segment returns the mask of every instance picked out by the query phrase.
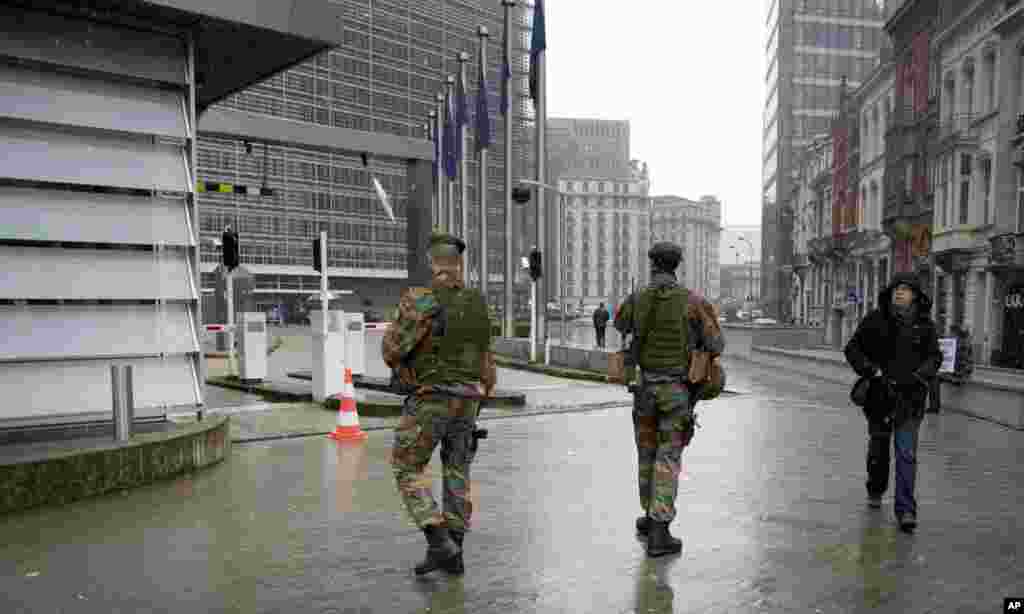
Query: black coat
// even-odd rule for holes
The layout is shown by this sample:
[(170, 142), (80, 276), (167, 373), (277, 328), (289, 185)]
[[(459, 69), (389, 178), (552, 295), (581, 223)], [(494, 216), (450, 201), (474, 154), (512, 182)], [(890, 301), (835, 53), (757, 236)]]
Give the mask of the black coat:
[[(880, 369), (883, 378), (873, 382), (864, 409), (868, 416), (894, 414), (897, 424), (909, 417), (920, 417), (923, 413), (928, 390), (927, 381), (937, 373), (943, 358), (938, 342), (936, 327), (929, 314), (932, 302), (920, 286), (915, 276), (908, 274), (897, 274), (887, 288), (879, 294), (879, 307), (865, 317), (846, 346), (845, 353), (848, 362), (859, 375), (866, 376)], [(890, 311), (893, 291), (898, 284), (909, 285), (915, 289), (916, 317), (911, 325), (900, 324)]]
[(594, 312), (592, 317), (593, 321), (593, 325), (597, 328), (602, 328), (606, 327), (609, 320), (609, 315), (607, 309), (603, 307), (599, 307)]

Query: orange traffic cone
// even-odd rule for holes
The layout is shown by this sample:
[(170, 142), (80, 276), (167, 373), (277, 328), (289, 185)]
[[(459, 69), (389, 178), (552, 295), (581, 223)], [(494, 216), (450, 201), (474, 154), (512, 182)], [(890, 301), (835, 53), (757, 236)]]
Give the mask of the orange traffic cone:
[(345, 368), (345, 376), (344, 387), (340, 397), (340, 402), (337, 426), (335, 431), (328, 434), (329, 437), (338, 441), (361, 441), (367, 439), (367, 434), (360, 428), (355, 396), (354, 386), (352, 378), (351, 369)]

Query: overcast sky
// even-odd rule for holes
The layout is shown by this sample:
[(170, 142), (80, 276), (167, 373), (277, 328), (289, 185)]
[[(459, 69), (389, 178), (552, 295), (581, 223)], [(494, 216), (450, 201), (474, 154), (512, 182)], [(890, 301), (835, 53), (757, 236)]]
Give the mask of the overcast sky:
[(671, 2), (664, 0), (634, 0), (626, 2), (607, 0), (549, 0), (545, 2), (548, 42), (548, 116), (630, 120), (632, 157), (649, 163), (654, 195), (671, 194), (693, 199), (712, 194), (724, 202), (726, 224), (760, 224), (761, 126), (764, 91), (764, 1), (694, 0)]

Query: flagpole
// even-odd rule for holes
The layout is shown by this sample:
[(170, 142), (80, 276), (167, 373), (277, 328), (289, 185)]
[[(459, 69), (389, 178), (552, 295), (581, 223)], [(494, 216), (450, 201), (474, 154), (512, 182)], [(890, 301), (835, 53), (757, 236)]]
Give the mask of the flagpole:
[[(502, 80), (507, 99), (503, 96), (504, 128), (504, 298), (503, 304), (504, 335), (510, 339), (514, 334), (514, 315), (513, 311), (514, 295), (514, 281), (516, 273), (516, 264), (513, 254), (514, 248), (512, 184), (514, 104), (512, 102), (512, 79), (503, 66)], [(511, 12), (517, 4), (516, 0), (502, 0), (504, 11), (504, 62), (512, 62)]]
[(444, 138), (444, 110), (445, 98), (443, 93), (439, 93), (435, 95), (436, 105), (435, 132), (438, 144), (436, 150), (438, 155), (436, 191), (436, 204), (437, 206), (436, 217), (433, 222), (433, 228), (443, 230), (444, 226), (445, 192), (445, 178), (444, 167), (445, 161)]
[[(444, 215), (444, 226), (443, 230), (446, 232), (454, 232), (455, 189), (455, 181), (449, 177), (446, 182), (447, 186), (447, 192), (446, 196), (447, 200)], [(446, 105), (449, 110), (453, 107), (453, 103), (455, 79), (453, 75), (449, 75), (446, 80)], [(448, 121), (456, 121), (453, 115)]]
[[(479, 244), (478, 253), (478, 268), (480, 280), (480, 290), (486, 302), (488, 298), (488, 243), (487, 230), (488, 152), (489, 134), (485, 136), (478, 134), (477, 138), (481, 143), (478, 162), (478, 192), (479, 198), (478, 221)], [(485, 26), (479, 26), (478, 30), (479, 44), (479, 58), (480, 82), (478, 90), (478, 96), (483, 96), (485, 101), (488, 94), (486, 86), (487, 57), (486, 55), (489, 32)], [(487, 117), (485, 122), (478, 119), (477, 126), (478, 132), (482, 126), (490, 127), (490, 121)], [(482, 110), (479, 102), (476, 110)]]
[(429, 118), (428, 123), (428, 135), (432, 144), (435, 157), (435, 162), (433, 170), (432, 202), (430, 225), (431, 231), (437, 223), (437, 215), (439, 203), (437, 201), (439, 193), (437, 189), (439, 178), (438, 170), (440, 169), (441, 159), (436, 159), (438, 154), (437, 139), (440, 136), (436, 129), (436, 120), (437, 114), (435, 110), (431, 110), (428, 114)]
[[(536, 53), (536, 116), (535, 121), (536, 135), (535, 140), (536, 180), (538, 184), (536, 191), (536, 244), (538, 249), (543, 250), (547, 247), (546, 234), (546, 171), (546, 39), (543, 46)], [(534, 307), (536, 315), (537, 331), (536, 338), (538, 345), (546, 344), (546, 332), (547, 282), (537, 284), (537, 295)], [(536, 0), (535, 8), (540, 7), (536, 12), (533, 26), (535, 34), (538, 27), (544, 28), (542, 0)], [(550, 253), (544, 257), (547, 262), (546, 270), (552, 271)], [(542, 18), (537, 20), (537, 14)], [(554, 263), (556, 269), (559, 263)]]
[[(469, 191), (468, 172), (468, 161), (465, 154), (466, 144), (467, 127), (465, 123), (458, 123), (458, 137), (460, 146), (459, 173), (459, 186), (460, 190), (459, 199), (459, 226), (458, 233), (465, 241), (469, 241), (469, 210), (468, 195)], [(458, 78), (464, 99), (456, 104), (465, 104), (465, 98), (467, 79), (467, 65), (470, 58), (469, 54), (464, 51), (458, 53), (459, 74)], [(470, 284), (471, 251), (463, 270), (464, 282), (468, 288)]]

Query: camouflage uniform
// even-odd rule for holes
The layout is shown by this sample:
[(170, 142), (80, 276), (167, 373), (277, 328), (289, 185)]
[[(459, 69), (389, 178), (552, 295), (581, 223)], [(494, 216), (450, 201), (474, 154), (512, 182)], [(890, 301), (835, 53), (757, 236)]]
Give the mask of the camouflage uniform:
[[(698, 422), (695, 407), (700, 393), (688, 384), (688, 364), (662, 365), (657, 368), (647, 368), (641, 357), (639, 381), (634, 392), (633, 420), (638, 459), (638, 487), (641, 506), (646, 514), (636, 524), (641, 533), (647, 532), (647, 520), (670, 524), (676, 515), (675, 500), (677, 495), (682, 452), (692, 439)], [(654, 268), (650, 287), (630, 296), (620, 310), (614, 325), (623, 334), (632, 334), (635, 319), (648, 340), (665, 322), (644, 322), (646, 315), (639, 306), (642, 293), (647, 292), (682, 290), (672, 272), (681, 257), (681, 249), (671, 244), (658, 243), (649, 253), (653, 261), (667, 258), (669, 265)], [(714, 357), (724, 349), (724, 340), (710, 304), (696, 293), (686, 292), (687, 353), (699, 350), (711, 352)], [(677, 332), (668, 333), (667, 340), (678, 339), (677, 345), (683, 340)]]
[[(398, 318), (389, 329), (382, 346), (384, 360), (392, 369), (398, 383), (407, 394), (393, 444), (392, 465), (399, 493), (413, 522), (426, 533), (429, 540), (445, 541), (432, 535), (443, 529), (460, 545), (465, 532), (470, 528), (472, 512), (470, 470), (476, 451), (476, 421), (480, 400), (492, 394), (496, 380), (496, 371), (491, 342), (490, 321), (483, 296), (476, 290), (463, 288), (461, 254), (466, 244), (451, 235), (436, 234), (431, 238), (432, 284), (430, 288), (411, 288), (404, 292), (400, 301)], [(432, 494), (429, 461), (439, 442), (443, 467), (443, 510), (439, 508)], [(422, 565), (417, 571), (461, 566), (461, 558), (456, 565)]]

